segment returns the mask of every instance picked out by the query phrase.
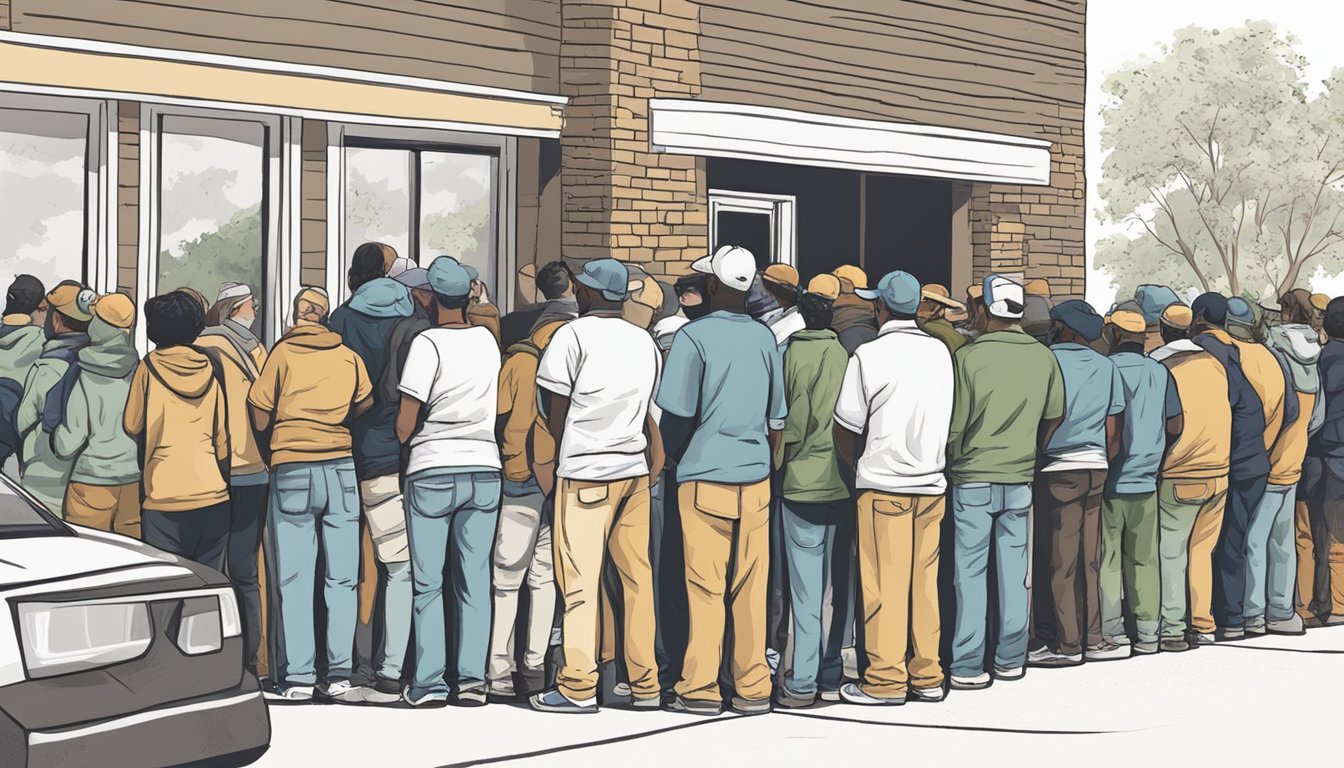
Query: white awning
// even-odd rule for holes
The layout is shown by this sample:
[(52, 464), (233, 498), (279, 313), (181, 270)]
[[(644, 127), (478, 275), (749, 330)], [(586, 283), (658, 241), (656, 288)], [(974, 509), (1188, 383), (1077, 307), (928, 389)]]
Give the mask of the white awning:
[(735, 104), (688, 100), (654, 99), (650, 101), (652, 143), (656, 152), (732, 158), (873, 172), (1028, 185), (1050, 184), (1050, 141), (949, 128), (828, 116), (800, 111)]

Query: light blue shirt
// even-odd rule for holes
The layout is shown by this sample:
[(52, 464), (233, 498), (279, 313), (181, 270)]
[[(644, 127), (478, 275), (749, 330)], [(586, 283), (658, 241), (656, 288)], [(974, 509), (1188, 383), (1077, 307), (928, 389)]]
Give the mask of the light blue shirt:
[(1063, 462), (1074, 469), (1080, 462), (1101, 469), (1106, 469), (1106, 421), (1108, 416), (1122, 413), (1125, 408), (1124, 389), (1117, 369), (1110, 359), (1083, 345), (1074, 343), (1058, 343), (1051, 347), (1064, 378), (1065, 404), (1063, 420), (1051, 439), (1045, 452), (1050, 462), (1046, 466), (1047, 471), (1054, 462)]
[(1182, 414), (1181, 404), (1174, 380), (1166, 366), (1141, 354), (1127, 351), (1115, 353), (1110, 359), (1117, 369), (1124, 390), (1125, 406), (1120, 453), (1112, 464), (1106, 485), (1106, 495), (1156, 493), (1159, 472), (1166, 446), (1166, 421)]
[(683, 327), (675, 337), (667, 357), (655, 403), (668, 414), (695, 420), (696, 426), (677, 470), (677, 482), (703, 481), (726, 484), (750, 484), (768, 478), (771, 467), (771, 453), (768, 441), (768, 429), (782, 429), (787, 412), (782, 371), (782, 359), (775, 337), (767, 327), (744, 314), (716, 311)]

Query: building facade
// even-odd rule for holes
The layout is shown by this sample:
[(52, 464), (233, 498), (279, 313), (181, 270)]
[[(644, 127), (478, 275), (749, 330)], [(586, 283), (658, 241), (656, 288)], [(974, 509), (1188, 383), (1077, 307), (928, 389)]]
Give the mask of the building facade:
[(350, 254), (363, 240), (381, 240), (421, 263), (444, 252), (477, 266), (501, 305), (518, 302), (514, 274), (522, 264), (609, 256), (644, 263), (652, 274), (676, 275), (716, 243), (746, 244), (762, 260), (792, 261), (805, 276), (855, 262), (876, 274), (897, 267), (958, 289), (991, 269), (1048, 280), (1060, 296), (1084, 293), (1084, 0), (948, 0), (936, 4), (893, 0), (240, 0), (0, 0), (0, 191), (16, 204), (0, 229), (0, 252), (12, 271), (84, 279), (99, 290), (123, 290), (141, 298), (188, 283), (209, 294), (226, 280), (250, 283), (264, 299), (268, 336), (286, 320), (286, 300), (300, 284), (323, 285), (339, 299)]

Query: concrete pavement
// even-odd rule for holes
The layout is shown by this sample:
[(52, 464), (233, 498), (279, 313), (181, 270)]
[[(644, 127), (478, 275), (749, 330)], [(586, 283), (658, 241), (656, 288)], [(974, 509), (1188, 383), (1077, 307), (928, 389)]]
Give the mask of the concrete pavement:
[(952, 692), (944, 703), (873, 709), (842, 704), (754, 717), (727, 714), (714, 718), (608, 709), (588, 716), (546, 715), (511, 706), (420, 711), (337, 706), (272, 706), (272, 749), (257, 765), (267, 768), (316, 765), (415, 768), (478, 765), (539, 766), (608, 766), (699, 768), (721, 765), (816, 766), (841, 759), (874, 760), (887, 765), (918, 756), (956, 767), (962, 757), (995, 765), (1193, 765), (1262, 758), (1272, 762), (1338, 764), (1327, 744), (1344, 724), (1344, 627), (1313, 630), (1303, 637), (1268, 637), (1190, 651), (1058, 670), (1030, 670), (1022, 682), (1002, 683), (980, 692)]

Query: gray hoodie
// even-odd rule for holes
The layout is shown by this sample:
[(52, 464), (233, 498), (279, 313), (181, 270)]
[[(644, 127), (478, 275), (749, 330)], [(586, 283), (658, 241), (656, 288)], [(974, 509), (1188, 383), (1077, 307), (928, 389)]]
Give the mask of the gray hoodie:
[[(1320, 380), (1317, 365), (1322, 350), (1318, 332), (1307, 324), (1288, 324), (1269, 328), (1266, 343), (1287, 369), (1294, 389), (1301, 394), (1320, 394)], [(1326, 398), (1317, 396), (1308, 423), (1308, 434), (1314, 434), (1324, 422)]]
[(140, 359), (126, 332), (95, 317), (89, 327), (91, 345), (79, 351), (80, 374), (71, 391), (64, 420), (52, 434), (52, 446), (58, 459), (74, 461), (70, 481), (101, 486), (121, 485), (138, 482), (140, 477), (137, 445), (123, 430), (122, 417), (129, 391), (130, 380)]

